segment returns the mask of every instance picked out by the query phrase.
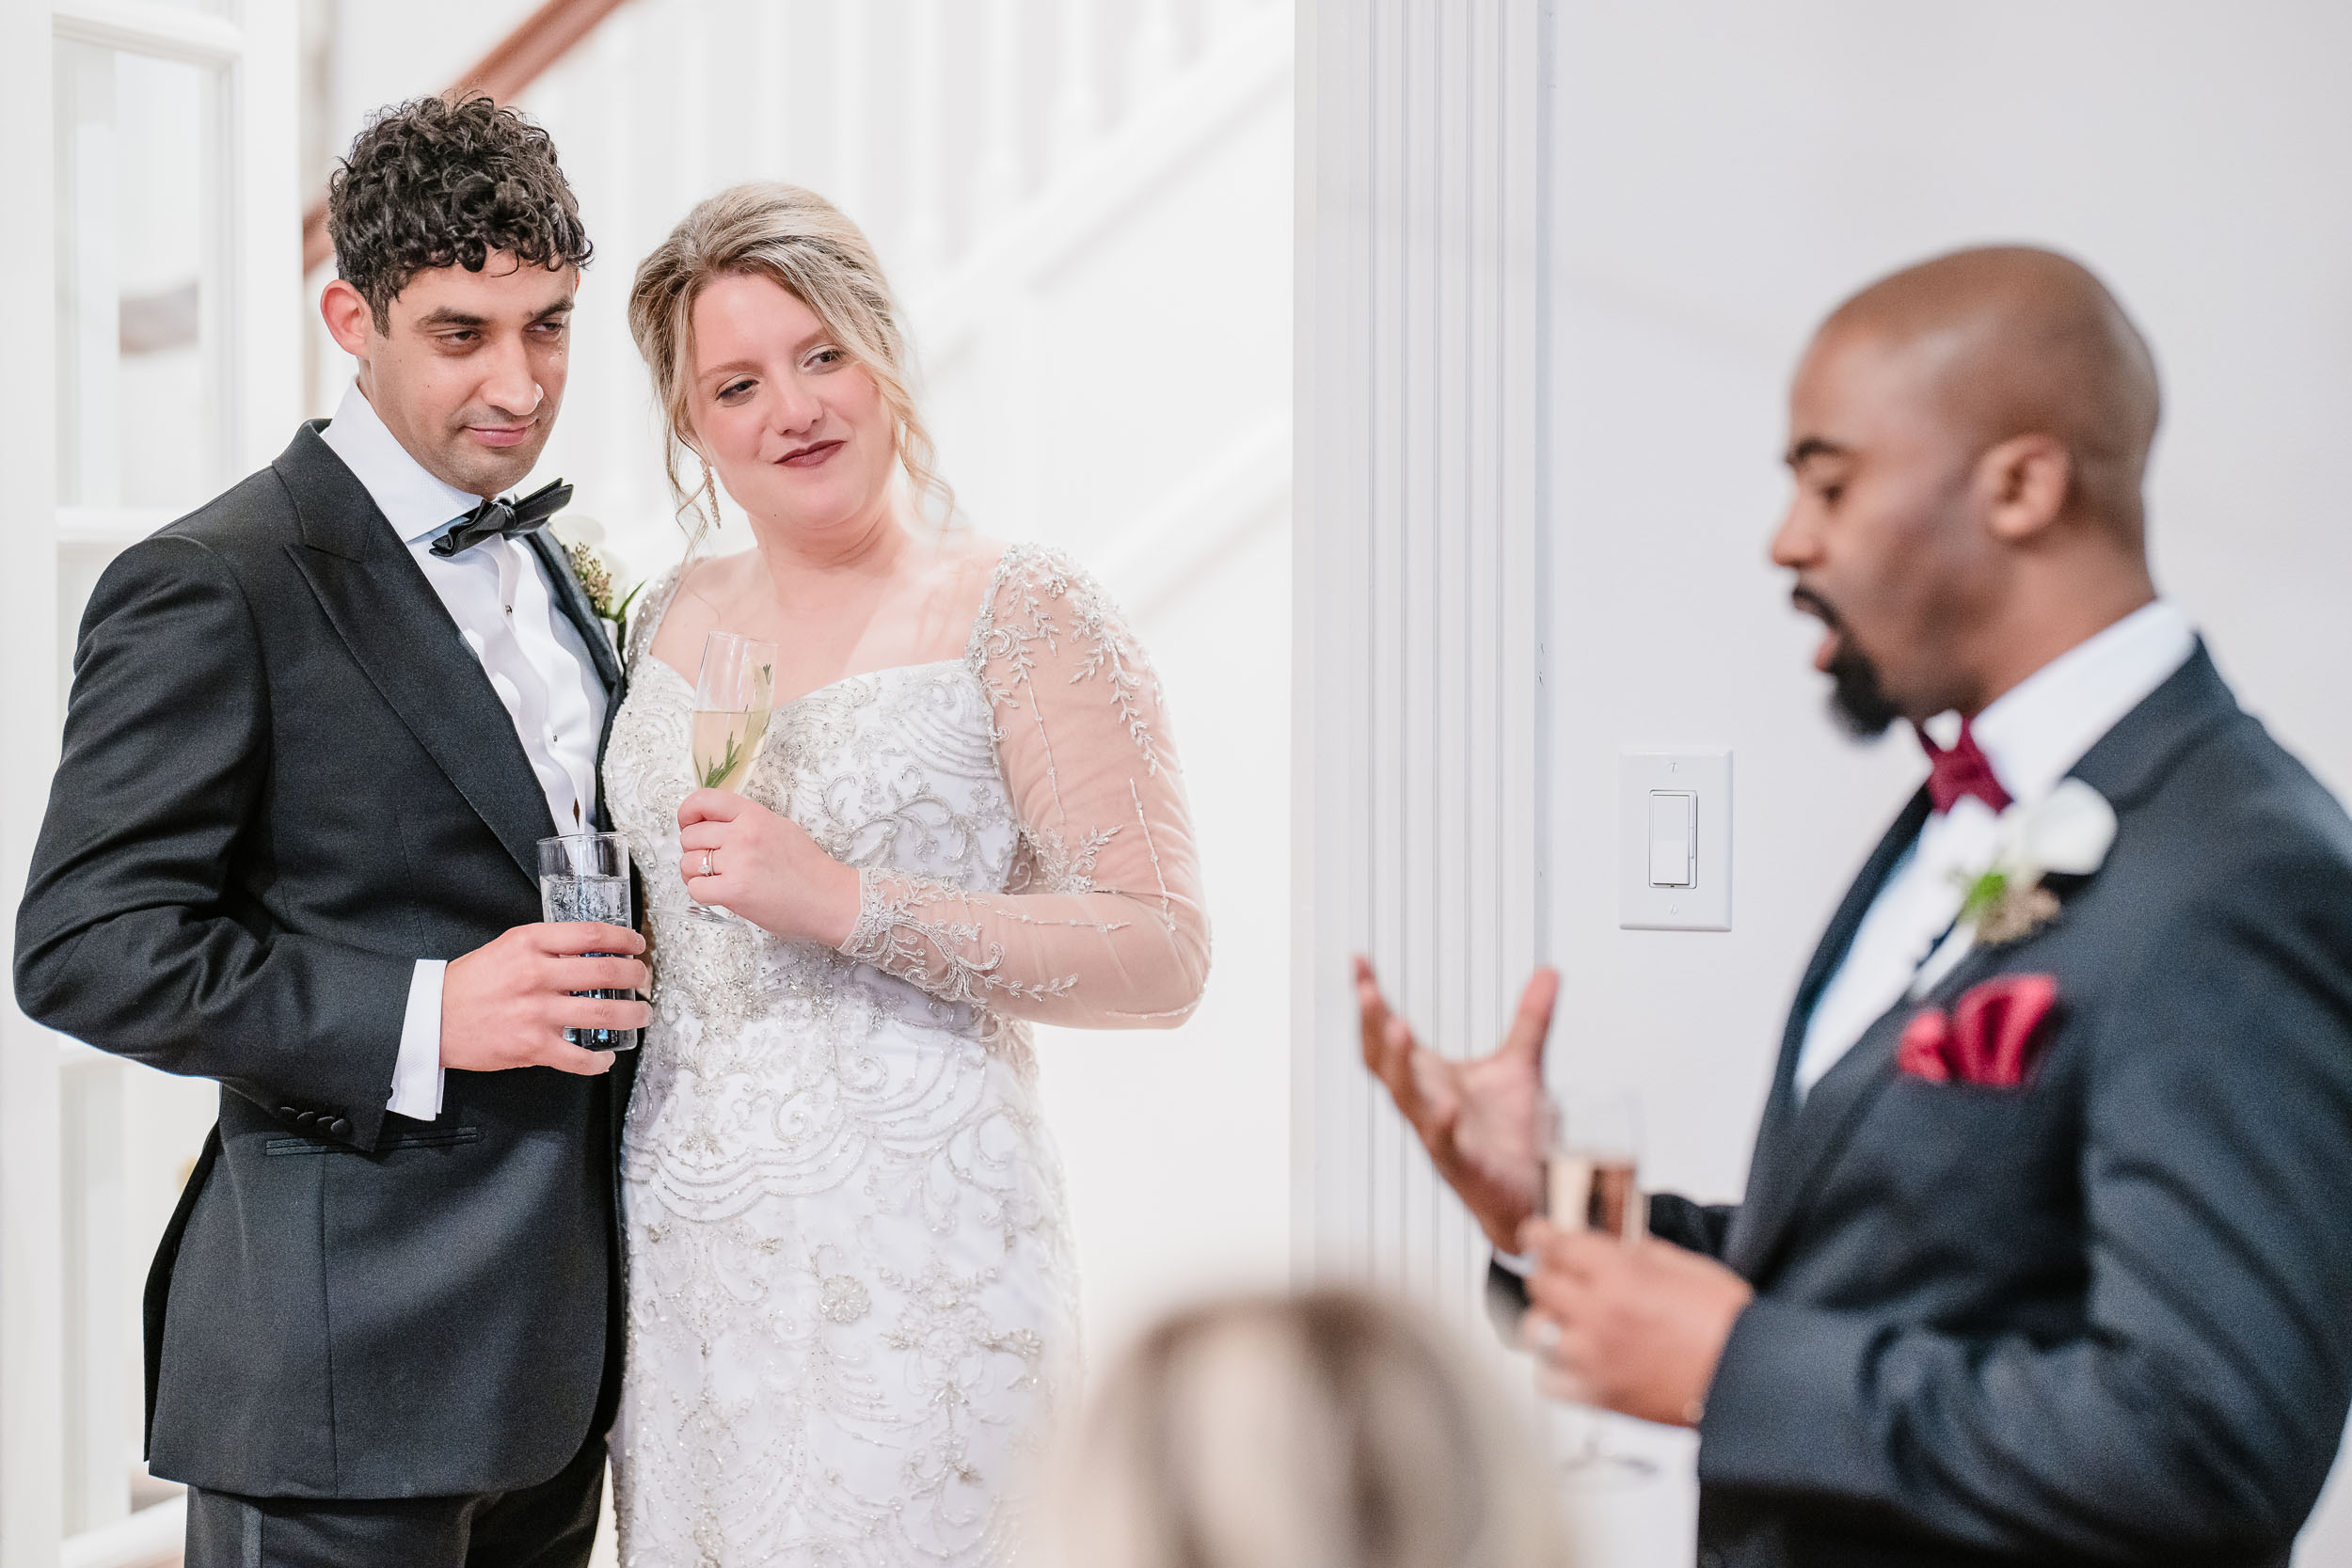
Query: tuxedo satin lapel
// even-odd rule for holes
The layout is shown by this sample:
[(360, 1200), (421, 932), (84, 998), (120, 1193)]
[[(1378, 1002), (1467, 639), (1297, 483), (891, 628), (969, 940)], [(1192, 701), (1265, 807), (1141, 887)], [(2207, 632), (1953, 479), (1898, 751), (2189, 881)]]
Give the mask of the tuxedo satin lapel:
[(1924, 786), (1905, 804), (1854, 879), (1814, 952), (1785, 1023), (1780, 1057), (1752, 1157), (1745, 1197), (1725, 1248), (1728, 1259), (1744, 1274), (1767, 1239), (1784, 1225), (1803, 1187), (1783, 1175), (1784, 1168), (1801, 1160), (1819, 1118), (1811, 1117), (1821, 1084), (1801, 1107), (1794, 1090), (1795, 1069), (1812, 1011), (1847, 953), (1866, 914), (1906, 848), (1915, 840), (1932, 807)]
[(555, 832), (542, 790), (516, 733), (513, 721), (437, 595), (357, 479), (308, 427), (275, 466), (296, 503), (305, 542), (288, 548), (332, 626), (378, 692), (535, 884), (537, 840)]
[(619, 715), (626, 686), (626, 672), (570, 562), (567, 553), (543, 530), (526, 536), (526, 542), (537, 554), (554, 586), (555, 600), (581, 636), (607, 697), (596, 753), (598, 777), (593, 823), (599, 832), (611, 830), (601, 785), (601, 770), (614, 725)]
[(622, 668), (602, 624), (571, 565), (567, 552), (544, 529), (525, 536), (527, 544), (537, 555), (553, 585), (557, 604), (580, 635), (609, 700), (608, 712), (616, 703), (623, 681)]

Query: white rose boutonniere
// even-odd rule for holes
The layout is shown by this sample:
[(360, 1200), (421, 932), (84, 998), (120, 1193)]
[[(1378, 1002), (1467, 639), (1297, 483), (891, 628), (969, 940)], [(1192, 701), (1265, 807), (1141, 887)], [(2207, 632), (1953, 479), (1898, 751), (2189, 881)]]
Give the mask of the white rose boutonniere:
[(2042, 881), (2049, 875), (2090, 875), (2101, 866), (2118, 831), (2115, 811), (2103, 796), (2082, 781), (2068, 777), (2039, 800), (2010, 805), (1998, 817), (1992, 859), (1979, 869), (1954, 872), (1963, 898), (1952, 930), (1918, 972), (1910, 991), (1915, 998), (1928, 992), (1975, 947), (2000, 945), (2021, 940), (2057, 917), (2060, 904)]
[(550, 523), (550, 531), (562, 546), (575, 576), (616, 651), (623, 646), (622, 635), (627, 613), (643, 582), (633, 584), (624, 594), (618, 590), (628, 572), (622, 559), (603, 547), (605, 535), (601, 524), (592, 516), (565, 515)]

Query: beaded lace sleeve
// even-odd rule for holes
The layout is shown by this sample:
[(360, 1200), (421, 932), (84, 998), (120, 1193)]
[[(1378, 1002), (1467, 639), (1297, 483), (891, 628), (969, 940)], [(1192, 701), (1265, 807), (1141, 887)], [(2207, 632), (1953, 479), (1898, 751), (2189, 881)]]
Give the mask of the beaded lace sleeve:
[(886, 870), (863, 869), (860, 920), (841, 951), (941, 997), (1041, 1022), (1095, 1027), (1168, 1027), (1184, 1020), (1200, 999), (1209, 965), (1209, 940), (1188, 809), (1156, 677), (1132, 633), (1098, 586), (1062, 555), (1037, 546), (1016, 546), (997, 569), (967, 655), (992, 703), (998, 762), (1020, 823), (1020, 840), (1008, 892), (971, 894), (946, 882)]

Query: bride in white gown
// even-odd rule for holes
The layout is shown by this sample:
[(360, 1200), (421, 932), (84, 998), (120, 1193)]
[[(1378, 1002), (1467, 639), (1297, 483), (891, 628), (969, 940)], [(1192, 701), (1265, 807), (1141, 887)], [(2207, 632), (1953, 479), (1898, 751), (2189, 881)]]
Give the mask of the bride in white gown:
[[(902, 495), (935, 486), (888, 290), (861, 233), (819, 198), (787, 186), (755, 184), (705, 201), (638, 270), (630, 318), (672, 424), (749, 515), (757, 549), (689, 562), (648, 590), (628, 631), (629, 687), (607, 752), (606, 799), (643, 875), (656, 983), (624, 1148), (628, 1314), (624, 1404), (612, 1446), (624, 1562), (642, 1568), (747, 1564), (985, 1564), (1009, 1556), (1011, 1493), (1065, 1386), (1075, 1346), (1075, 1287), (1058, 1164), (1040, 1117), (1028, 1022), (1164, 1028), (1188, 1015), (1206, 977), (1208, 945), (1184, 798), (1153, 672), (1114, 608), (1059, 554), (910, 525)], [(694, 669), (714, 628), (776, 641), (778, 705), (739, 795), (695, 789), (688, 752)], [(715, 924), (689, 913), (691, 901), (723, 905), (753, 924)]]

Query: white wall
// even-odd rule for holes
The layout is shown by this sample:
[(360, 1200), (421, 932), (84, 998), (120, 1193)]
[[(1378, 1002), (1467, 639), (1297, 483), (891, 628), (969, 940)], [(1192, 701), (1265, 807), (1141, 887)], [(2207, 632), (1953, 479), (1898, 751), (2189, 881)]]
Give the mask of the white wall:
[[(2169, 402), (2152, 487), (2158, 580), (2199, 622), (2245, 702), (2330, 783), (2352, 786), (2343, 671), (2352, 659), (2352, 535), (2344, 519), (2352, 395), (2352, 11), (2330, 4), (1990, 0), (1968, 6), (1886, 6), (1874, 1), (1560, 0), (1556, 18), (1552, 343), (1554, 942), (1570, 999), (1553, 1046), (1561, 1069), (1625, 1079), (1644, 1091), (1658, 1182), (1710, 1198), (1738, 1196), (1786, 1005), (1810, 946), (1848, 878), (1922, 769), (1904, 741), (1857, 750), (1832, 732), (1808, 657), (1816, 635), (1763, 557), (1788, 487), (1779, 467), (1785, 379), (1813, 323), (1846, 293), (1894, 266), (1963, 243), (2020, 239), (2065, 247), (2105, 276), (2153, 339)], [(1735, 753), (1735, 919), (1727, 935), (1616, 929), (1613, 781), (1620, 746), (1728, 746)], [(1587, 1509), (1611, 1536), (1606, 1564), (1688, 1562), (1688, 1516), (1666, 1493), (1613, 1497)], [(2315, 1525), (2300, 1561), (2352, 1563), (2352, 1505)]]

